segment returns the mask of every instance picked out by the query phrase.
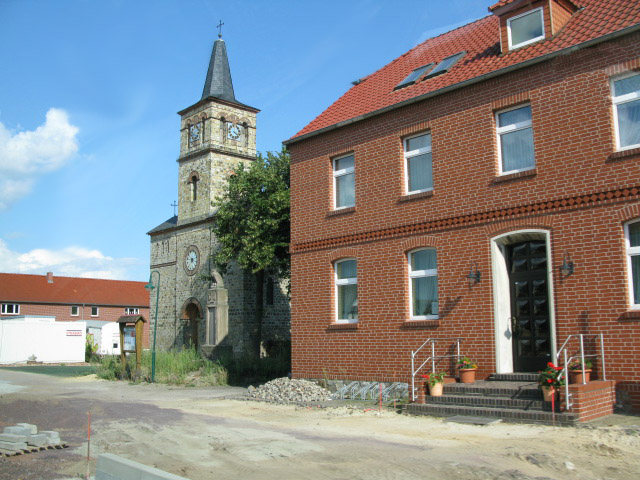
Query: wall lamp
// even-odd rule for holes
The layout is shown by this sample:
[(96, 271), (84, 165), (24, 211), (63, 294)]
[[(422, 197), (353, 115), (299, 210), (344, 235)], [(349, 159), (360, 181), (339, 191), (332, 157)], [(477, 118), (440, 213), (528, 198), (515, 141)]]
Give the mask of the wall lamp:
[(562, 274), (566, 276), (568, 276), (574, 273), (574, 264), (569, 254), (568, 253), (564, 255), (564, 256), (562, 265), (559, 268)]
[(470, 268), (469, 274), (466, 277), (468, 281), (470, 286), (480, 282), (481, 277), (481, 273), (478, 269), (477, 264), (477, 262), (472, 262)]

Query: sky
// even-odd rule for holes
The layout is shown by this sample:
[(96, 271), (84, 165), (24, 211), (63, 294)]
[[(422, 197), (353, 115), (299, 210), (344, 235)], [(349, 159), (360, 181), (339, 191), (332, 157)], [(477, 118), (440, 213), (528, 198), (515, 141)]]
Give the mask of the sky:
[(0, 272), (40, 274), (146, 281), (149, 275), (149, 238), (147, 232), (173, 215), (172, 203), (177, 199), (177, 159), (179, 152), (179, 117), (176, 113), (200, 100), (218, 23), (221, 19), (237, 101), (259, 108), (257, 135), (258, 151), (280, 150), (282, 141), (294, 135), (349, 89), (352, 81), (372, 73), (424, 40), (487, 15), (492, 1), (476, 0), (419, 1), (327, 0), (225, 0), (0, 0)]

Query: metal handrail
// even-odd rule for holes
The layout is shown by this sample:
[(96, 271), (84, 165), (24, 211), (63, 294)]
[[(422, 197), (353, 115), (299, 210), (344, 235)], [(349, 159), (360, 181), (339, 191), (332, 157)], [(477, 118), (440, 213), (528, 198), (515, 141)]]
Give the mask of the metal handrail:
[[(580, 358), (582, 370), (582, 378), (583, 384), (586, 384), (585, 377), (585, 357), (596, 357), (600, 356), (601, 362), (602, 379), (606, 381), (606, 374), (604, 348), (604, 342), (603, 334), (570, 334), (556, 354), (556, 364), (558, 361), (562, 353), (563, 355), (563, 367), (558, 375), (558, 379), (565, 378), (565, 388), (566, 410), (570, 410), (573, 404), (569, 390), (569, 384), (567, 380), (567, 373), (569, 364), (575, 359)], [(585, 355), (584, 350), (584, 338), (587, 337), (600, 338), (600, 355), (596, 354), (589, 354)], [(567, 358), (567, 347), (570, 340), (577, 337), (580, 339), (579, 355), (574, 355)]]
[[(456, 354), (452, 355), (445, 355), (435, 356), (435, 343), (439, 340), (448, 340), (446, 339), (441, 339), (429, 338), (416, 350), (411, 352), (411, 368), (412, 372), (411, 383), (411, 400), (415, 401), (416, 397), (415, 384), (415, 377), (420, 370), (429, 362), (431, 362), (431, 371), (435, 372), (436, 359), (451, 358), (456, 358), (459, 360), (461, 356), (460, 347), (461, 338), (454, 339), (456, 346)], [(415, 366), (415, 360), (416, 356), (429, 342), (431, 345), (431, 356), (426, 359), (416, 370)]]

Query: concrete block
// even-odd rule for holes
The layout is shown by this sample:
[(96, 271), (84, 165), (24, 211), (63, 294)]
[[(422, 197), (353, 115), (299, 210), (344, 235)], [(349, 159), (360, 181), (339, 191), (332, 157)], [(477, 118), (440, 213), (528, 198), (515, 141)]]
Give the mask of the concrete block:
[(106, 453), (99, 456), (97, 462), (95, 480), (188, 480), (188, 479), (151, 467), (112, 454)]
[(27, 440), (27, 436), (23, 435), (18, 435), (6, 433), (2, 433), (4, 434), (0, 434), (0, 441), (18, 443), (25, 443)]
[(34, 434), (36, 435), (31, 435), (27, 438), (27, 442), (29, 445), (36, 446), (40, 446), (47, 445), (48, 443), (48, 438), (46, 435), (40, 434)]
[(31, 429), (20, 426), (10, 426), (4, 428), (4, 433), (11, 434), (28, 436), (31, 435)]
[(40, 431), (40, 434), (48, 436), (47, 437), (49, 445), (50, 444), (56, 444), (60, 443), (60, 439), (59, 434), (57, 431)]
[(34, 434), (34, 435), (38, 433), (38, 430), (36, 425), (25, 423), (19, 423), (15, 425), (30, 429), (30, 434)]
[(14, 442), (10, 442), (0, 441), (0, 449), (12, 451), (19, 451), (27, 448), (27, 444), (24, 442), (20, 442), (18, 443)]

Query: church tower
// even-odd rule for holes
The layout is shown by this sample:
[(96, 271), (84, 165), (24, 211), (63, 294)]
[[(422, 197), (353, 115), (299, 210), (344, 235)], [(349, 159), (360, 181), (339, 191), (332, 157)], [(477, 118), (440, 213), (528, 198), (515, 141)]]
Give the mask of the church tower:
[[(158, 348), (163, 349), (193, 345), (206, 355), (212, 357), (222, 354), (240, 355), (249, 347), (255, 320), (255, 277), (235, 265), (223, 276), (216, 272), (210, 261), (210, 255), (219, 246), (210, 228), (216, 214), (212, 202), (223, 193), (226, 180), (241, 163), (247, 165), (256, 159), (256, 116), (259, 110), (239, 102), (235, 96), (225, 43), (220, 36), (214, 43), (201, 97), (198, 102), (180, 112), (180, 152), (178, 160), (178, 214), (149, 232), (151, 239), (151, 272), (157, 271), (160, 278), (157, 336)], [(279, 338), (288, 338), (289, 310), (286, 295), (276, 295), (277, 301), (267, 308), (267, 328)], [(151, 313), (155, 312), (155, 295), (151, 295)], [(278, 327), (282, 319), (284, 328)]]

